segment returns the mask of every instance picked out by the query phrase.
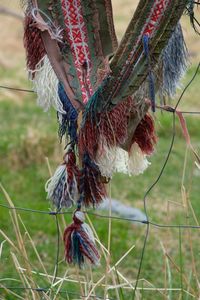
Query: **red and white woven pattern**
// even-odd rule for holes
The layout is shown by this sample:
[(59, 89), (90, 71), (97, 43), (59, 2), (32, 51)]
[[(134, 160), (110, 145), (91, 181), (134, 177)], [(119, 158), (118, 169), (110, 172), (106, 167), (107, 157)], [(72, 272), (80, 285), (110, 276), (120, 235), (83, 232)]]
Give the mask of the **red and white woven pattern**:
[(172, 0), (157, 0), (152, 8), (151, 12), (146, 25), (145, 24), (145, 29), (143, 33), (143, 34), (147, 34), (150, 36), (154, 33), (158, 26), (158, 23), (159, 25), (161, 19), (164, 14), (167, 7), (171, 1)]
[(81, 0), (62, 0), (62, 6), (65, 22), (68, 41), (70, 45), (73, 56), (77, 74), (80, 83), (82, 95), (83, 102), (86, 103), (90, 97), (92, 95), (93, 91), (90, 79), (91, 67), (91, 57), (88, 43), (87, 30), (84, 20), (81, 5)]
[(141, 42), (144, 35), (149, 35), (149, 37), (152, 37), (155, 33), (159, 25), (161, 20), (165, 13), (166, 9), (171, 2), (173, 0), (155, 0), (151, 10), (150, 13), (150, 14), (143, 28), (135, 46), (131, 52), (131, 59), (134, 54), (137, 48), (139, 43)]
[(138, 38), (131, 52), (130, 52), (126, 62), (122, 68), (121, 69), (119, 77), (119, 81), (116, 81), (112, 88), (111, 95), (115, 96), (120, 88), (120, 86), (119, 82), (120, 82), (126, 79), (126, 78), (130, 72), (130, 67), (133, 68), (138, 64), (141, 58), (144, 54), (143, 52), (139, 52), (138, 48), (141, 43), (144, 36), (144, 35), (148, 35), (151, 38), (155, 33), (164, 15), (167, 8), (171, 2), (173, 0), (155, 0), (150, 12), (150, 13)]

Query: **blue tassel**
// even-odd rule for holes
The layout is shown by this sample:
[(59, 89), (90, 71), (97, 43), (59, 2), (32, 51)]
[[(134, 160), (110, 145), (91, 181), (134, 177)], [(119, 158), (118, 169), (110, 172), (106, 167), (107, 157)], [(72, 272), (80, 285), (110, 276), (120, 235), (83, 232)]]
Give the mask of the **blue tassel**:
[(70, 136), (70, 140), (74, 142), (77, 142), (77, 121), (78, 113), (76, 109), (74, 108), (65, 91), (62, 83), (60, 82), (59, 81), (58, 88), (58, 94), (61, 101), (63, 105), (63, 109), (65, 110), (66, 114), (61, 114), (61, 123), (59, 131), (59, 135), (61, 138), (62, 140), (62, 136), (68, 131), (68, 135)]
[(148, 62), (149, 73), (148, 78), (149, 76), (149, 92), (151, 103), (152, 111), (155, 112), (155, 88), (154, 77), (153, 73), (151, 69), (150, 57), (149, 50), (149, 37), (148, 35), (144, 35), (143, 38), (143, 42), (144, 52)]
[(163, 68), (162, 80), (162, 84), (160, 87), (160, 96), (166, 96), (171, 98), (175, 95), (177, 87), (179, 83), (181, 78), (185, 73), (187, 69), (188, 63), (188, 52), (185, 43), (180, 23), (178, 23), (166, 47), (162, 52), (161, 56)]

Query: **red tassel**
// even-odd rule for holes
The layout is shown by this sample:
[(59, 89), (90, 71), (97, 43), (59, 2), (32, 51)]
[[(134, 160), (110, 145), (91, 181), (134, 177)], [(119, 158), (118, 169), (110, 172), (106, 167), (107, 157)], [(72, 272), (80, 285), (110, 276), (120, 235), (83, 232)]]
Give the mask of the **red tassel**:
[(155, 130), (153, 118), (149, 115), (151, 114), (146, 114), (142, 120), (139, 124), (136, 129), (133, 137), (132, 144), (135, 142), (138, 144), (143, 153), (147, 154), (148, 155), (152, 154), (154, 150), (154, 145), (157, 141), (157, 138), (155, 134)]
[(32, 70), (36, 70), (36, 65), (39, 63), (46, 53), (41, 36), (40, 31), (41, 30), (37, 29), (34, 25), (34, 22), (31, 16), (27, 15), (25, 18), (25, 22), (24, 27), (25, 25), (24, 38), (24, 46), (26, 50), (27, 60), (27, 65), (28, 69)]
[(88, 154), (84, 155), (82, 172), (81, 176), (79, 189), (81, 194), (81, 198), (85, 206), (88, 206), (93, 205), (93, 207), (98, 206), (106, 197), (106, 191), (105, 184), (104, 184), (98, 167), (95, 163), (95, 162), (91, 160)]
[(133, 101), (132, 97), (128, 97), (127, 100), (119, 104), (112, 110), (108, 112), (101, 113), (101, 114), (96, 116), (97, 120), (94, 125), (93, 121), (88, 117), (84, 125), (81, 129), (79, 135), (79, 150), (81, 155), (86, 152), (89, 153), (90, 157), (94, 159), (100, 142), (103, 138), (107, 145), (111, 147), (118, 144), (122, 144), (126, 140), (128, 127), (128, 121), (131, 109), (133, 106)]
[(78, 264), (81, 269), (87, 261), (94, 265), (99, 265), (100, 256), (96, 247), (94, 237), (92, 231), (88, 225), (84, 222), (85, 218), (85, 214), (80, 211), (75, 211), (73, 218), (73, 223), (66, 228), (64, 234), (63, 238), (65, 247), (65, 256), (66, 260), (69, 264), (73, 263)]

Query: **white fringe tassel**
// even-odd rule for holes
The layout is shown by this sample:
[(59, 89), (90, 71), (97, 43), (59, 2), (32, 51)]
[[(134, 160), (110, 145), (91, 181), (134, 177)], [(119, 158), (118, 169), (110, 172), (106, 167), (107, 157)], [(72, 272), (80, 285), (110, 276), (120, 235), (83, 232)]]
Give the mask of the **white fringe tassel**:
[(54, 204), (57, 208), (66, 207), (70, 207), (77, 201), (79, 196), (78, 189), (77, 181), (75, 175), (73, 175), (73, 184), (71, 193), (69, 190), (68, 181), (68, 175), (65, 164), (61, 164), (56, 170), (53, 176), (46, 182), (45, 186), (45, 190), (47, 193), (47, 199), (50, 199)]
[(37, 65), (35, 70), (28, 70), (30, 80), (33, 82), (33, 88), (35, 92), (36, 92), (38, 97), (37, 100), (37, 104), (45, 110), (43, 111), (48, 111), (52, 105), (59, 113), (65, 114), (65, 111), (63, 110), (63, 106), (58, 94), (58, 84), (59, 82), (57, 77), (53, 69), (47, 56), (46, 54), (42, 59)]
[(92, 241), (95, 245), (95, 240), (93, 232), (89, 225), (86, 223), (85, 222), (85, 215), (84, 213), (80, 211), (76, 211), (75, 213), (75, 217), (82, 222), (81, 226), (83, 229), (87, 234), (90, 240), (92, 240)]
[(48, 199), (52, 199), (55, 189), (59, 182), (61, 177), (63, 177), (65, 172), (66, 172), (66, 165), (62, 164), (64, 165), (60, 165), (56, 170), (53, 176), (49, 179), (48, 180), (45, 185), (45, 190), (47, 193), (47, 197)]
[(103, 149), (97, 156), (96, 162), (100, 170), (102, 176), (104, 176), (108, 178), (112, 178), (113, 173), (116, 172), (124, 173), (130, 175), (128, 176), (134, 175), (138, 175), (144, 172), (150, 164), (147, 159), (145, 154), (144, 155), (139, 147), (136, 143), (134, 143), (131, 148), (130, 153), (118, 147), (109, 148), (109, 147), (104, 144)]

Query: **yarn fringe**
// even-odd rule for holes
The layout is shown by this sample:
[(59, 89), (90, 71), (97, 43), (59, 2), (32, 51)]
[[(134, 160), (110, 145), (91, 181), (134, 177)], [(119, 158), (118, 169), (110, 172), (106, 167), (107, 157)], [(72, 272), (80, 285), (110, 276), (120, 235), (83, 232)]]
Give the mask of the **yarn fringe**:
[(65, 155), (63, 164), (58, 167), (55, 172), (53, 176), (46, 182), (45, 189), (47, 193), (47, 198), (52, 201), (55, 206), (59, 209), (63, 207), (69, 208), (70, 207), (78, 200), (79, 194), (78, 188), (79, 178), (79, 171), (76, 165), (76, 160), (74, 152), (70, 149)]
[(161, 57), (163, 68), (162, 83), (159, 92), (161, 96), (167, 96), (171, 98), (175, 95), (177, 88), (182, 77), (184, 76), (188, 66), (188, 53), (186, 45), (184, 39), (182, 29), (180, 24), (178, 24), (175, 29), (166, 47), (162, 52)]
[(142, 152), (147, 155), (151, 155), (153, 153), (154, 149), (154, 145), (156, 144), (157, 140), (157, 138), (155, 134), (155, 130), (154, 123), (153, 119), (150, 114), (147, 113), (142, 120), (141, 120), (134, 133), (132, 141), (132, 144), (137, 143)]
[(90, 158), (95, 161), (100, 171), (101, 175), (111, 179), (113, 172), (119, 172), (135, 175), (141, 174), (147, 168), (149, 164), (146, 158), (146, 155), (151, 155), (154, 150), (154, 146), (157, 140), (155, 133), (154, 123), (152, 117), (147, 113), (140, 122), (135, 131), (132, 140), (129, 151), (122, 150), (121, 146), (128, 136), (128, 122), (130, 114), (133, 109), (132, 101), (129, 100), (125, 103), (129, 105), (123, 106), (123, 102), (111, 112), (108, 112), (101, 115), (99, 123), (96, 126), (92, 125), (92, 120), (88, 118), (85, 124), (81, 129), (79, 137), (79, 147), (80, 153), (88, 151)]
[[(41, 36), (41, 33), (39, 29), (34, 26), (34, 21), (30, 13), (27, 13), (27, 14), (24, 21), (24, 46), (26, 50), (26, 53), (27, 67), (29, 70), (34, 71), (39, 62), (40, 62), (45, 55), (46, 53)], [(34, 73), (33, 71), (32, 76), (34, 79)]]
[(148, 167), (149, 163), (146, 156), (152, 154), (154, 150), (154, 145), (156, 142), (154, 123), (152, 117), (148, 114), (146, 114), (137, 127), (133, 136), (132, 142), (128, 153), (119, 146), (127, 139), (128, 131), (128, 122), (131, 111), (133, 111), (133, 101), (131, 97), (125, 102), (120, 103), (113, 111), (104, 113), (101, 114), (99, 122), (96, 126), (92, 125), (92, 119), (87, 119), (84, 125), (81, 129), (79, 137), (79, 147), (80, 153), (87, 151), (90, 158), (94, 161), (102, 177), (111, 178), (114, 172), (119, 172), (131, 175), (138, 175), (144, 172), (147, 167)]
[(101, 177), (101, 173), (98, 166), (97, 165), (90, 157), (87, 152), (86, 154), (85, 152), (83, 159), (83, 164), (81, 173), (80, 184), (80, 198), (77, 205), (81, 207), (82, 203), (86, 206), (91, 206), (95, 207), (99, 205), (106, 197), (107, 196), (106, 191), (106, 190), (103, 178)]
[(65, 114), (65, 110), (64, 109), (58, 93), (58, 86), (59, 82), (57, 77), (55, 73), (47, 56), (46, 54), (36, 66), (34, 70), (29, 69), (28, 71), (30, 80), (33, 82), (33, 88), (35, 92), (36, 92), (38, 96), (37, 100), (37, 104), (42, 107), (44, 111), (48, 111), (52, 105), (59, 113)]
[(104, 148), (97, 155), (96, 163), (98, 166), (102, 176), (106, 177), (107, 178), (112, 178), (113, 174), (113, 173), (118, 172), (122, 173), (127, 174), (130, 176), (133, 175), (137, 175), (141, 174), (146, 170), (150, 163), (148, 161), (146, 156), (141, 150), (137, 144), (138, 143), (134, 143), (131, 147), (129, 153), (121, 148), (117, 147), (114, 147), (110, 148), (104, 144)]
[(130, 114), (131, 109), (133, 109), (133, 99), (129, 96), (126, 101), (122, 102), (113, 109), (114, 110), (104, 112), (100, 114), (93, 116), (92, 112), (86, 112), (86, 116), (83, 124), (79, 134), (79, 149), (81, 154), (88, 152), (91, 158), (95, 159), (96, 154), (98, 147), (102, 137), (108, 146), (108, 147), (112, 147), (123, 143), (127, 137), (128, 131), (128, 121)]
[(100, 257), (97, 249), (95, 244), (95, 240), (91, 229), (88, 224), (84, 223), (85, 218), (85, 214), (80, 211), (75, 211), (73, 218), (73, 223), (66, 228), (64, 234), (63, 238), (65, 247), (65, 256), (66, 260), (69, 264), (73, 264), (78, 265), (81, 269), (88, 263), (97, 266), (99, 265)]

